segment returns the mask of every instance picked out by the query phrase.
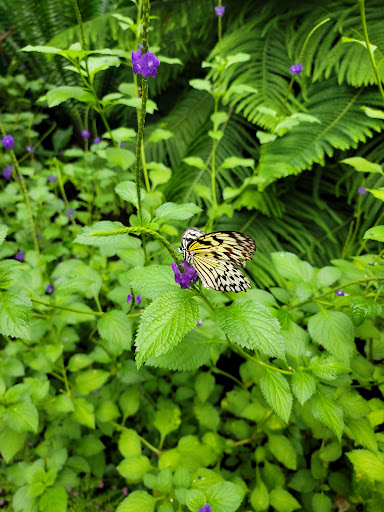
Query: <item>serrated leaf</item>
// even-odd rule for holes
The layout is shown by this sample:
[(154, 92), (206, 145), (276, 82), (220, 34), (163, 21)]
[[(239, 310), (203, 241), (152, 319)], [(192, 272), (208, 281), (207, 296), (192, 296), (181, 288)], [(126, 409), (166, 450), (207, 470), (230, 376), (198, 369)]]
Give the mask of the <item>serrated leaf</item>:
[(0, 246), (3, 243), (6, 237), (8, 231), (8, 227), (5, 225), (0, 225)]
[(260, 387), (264, 397), (275, 413), (287, 423), (288, 423), (293, 403), (293, 398), (287, 379), (281, 374), (275, 371), (267, 369), (265, 374), (260, 378)]
[(292, 379), (292, 389), (295, 395), (299, 402), (303, 405), (314, 393), (316, 389), (316, 382), (314, 378), (308, 373), (303, 371), (298, 371), (293, 374)]
[(319, 377), (323, 379), (330, 380), (334, 379), (341, 373), (349, 372), (352, 370), (347, 366), (342, 364), (333, 356), (325, 353), (321, 356), (314, 356), (310, 361), (310, 366), (312, 373)]
[(274, 489), (270, 494), (270, 503), (273, 508), (278, 512), (292, 512), (298, 509), (302, 507), (297, 500), (287, 491), (283, 489)]
[(184, 290), (178, 290), (166, 293), (151, 303), (145, 310), (142, 316), (135, 343), (136, 349), (136, 362), (139, 367), (148, 358), (153, 355), (158, 356), (165, 353), (177, 345), (186, 334), (195, 326), (198, 319), (199, 307), (191, 292)]
[(313, 268), (308, 262), (300, 260), (297, 255), (289, 252), (275, 252), (271, 253), (271, 257), (274, 264), (281, 276), (290, 281), (295, 283), (299, 283), (306, 282), (310, 281), (313, 275)]
[(101, 337), (111, 342), (115, 346), (124, 350), (128, 350), (131, 348), (132, 340), (132, 333), (131, 322), (123, 312), (119, 310), (111, 310), (100, 317), (96, 326)]
[(257, 304), (252, 301), (236, 301), (230, 306), (216, 309), (215, 316), (221, 329), (229, 336), (231, 340), (241, 346), (254, 350), (259, 349), (265, 354), (270, 356), (284, 358), (284, 340), (280, 332), (280, 325), (278, 321), (270, 312), (267, 307)]
[(361, 472), (373, 480), (384, 481), (384, 455), (380, 453), (376, 454), (364, 449), (359, 449), (346, 453), (346, 454), (352, 463), (354, 467), (357, 472)]
[(384, 241), (384, 226), (373, 226), (372, 228), (368, 229), (365, 233), (363, 237), (363, 239), (370, 239), (382, 242)]
[(19, 338), (31, 339), (30, 316), (30, 311), (32, 304), (30, 300), (23, 291), (15, 291), (4, 291), (0, 292), (0, 331), (1, 333), (12, 337)]
[(145, 491), (134, 491), (118, 505), (116, 512), (154, 512), (156, 503), (156, 499)]
[(148, 457), (141, 455), (136, 455), (124, 459), (116, 468), (121, 475), (125, 478), (128, 483), (137, 483), (141, 481), (144, 474), (151, 470), (151, 463)]
[[(132, 204), (137, 208), (138, 206), (138, 200), (136, 186), (135, 182), (131, 181), (123, 181), (118, 184), (115, 188), (115, 192), (124, 200)], [(146, 194), (145, 190), (141, 189), (141, 200), (144, 201)]]
[(81, 394), (87, 395), (93, 391), (98, 389), (103, 386), (110, 376), (110, 372), (98, 369), (91, 369), (83, 371), (77, 373), (75, 378), (76, 386), (76, 391)]
[[(112, 166), (116, 165), (120, 167), (124, 172), (135, 163), (135, 154), (131, 151), (121, 148), (106, 148), (106, 154), (109, 165)], [(126, 181), (119, 183), (115, 189), (118, 194), (121, 195), (116, 189), (117, 188), (124, 183), (135, 183)], [(143, 190), (141, 195), (142, 199), (145, 194)], [(123, 186), (122, 190), (125, 188)]]
[(244, 492), (241, 487), (231, 482), (219, 482), (209, 487), (206, 491), (207, 502), (211, 506), (213, 510), (217, 510), (219, 512), (235, 512), (238, 508), (243, 500)]
[(158, 356), (151, 356), (146, 362), (147, 365), (161, 368), (165, 368), (174, 371), (189, 371), (197, 369), (206, 364), (207, 364), (210, 359), (211, 344), (208, 339), (193, 330), (185, 336), (181, 342), (165, 354)]
[(139, 239), (124, 233), (120, 234), (104, 236), (94, 236), (95, 233), (113, 231), (126, 227), (121, 222), (101, 221), (89, 227), (88, 226), (84, 227), (79, 235), (75, 238), (74, 243), (95, 246), (108, 246), (113, 247), (117, 250), (132, 249), (137, 249), (142, 245)]
[(250, 496), (250, 502), (255, 512), (266, 512), (269, 507), (269, 495), (268, 490), (261, 478), (257, 478), (257, 483)]
[(370, 405), (359, 393), (351, 391), (351, 392), (346, 391), (338, 397), (338, 403), (342, 406), (344, 413), (345, 417), (350, 417), (354, 419), (357, 419), (368, 416), (371, 411)]
[(296, 470), (297, 466), (297, 458), (295, 449), (292, 444), (288, 438), (282, 435), (268, 435), (268, 448), (278, 461), (282, 463), (287, 468), (292, 470)]
[(46, 489), (40, 500), (39, 504), (41, 512), (50, 512), (53, 510), (56, 512), (66, 512), (67, 510), (68, 494), (63, 487), (57, 486), (59, 487), (51, 487)]
[(141, 442), (139, 436), (135, 430), (131, 429), (126, 429), (128, 430), (123, 431), (119, 439), (118, 443), (118, 447), (120, 452), (125, 458), (133, 456), (142, 455)]
[(359, 444), (365, 448), (369, 449), (370, 451), (377, 452), (378, 450), (377, 440), (373, 429), (369, 422), (366, 418), (355, 419), (349, 418), (346, 422), (346, 428), (347, 434)]
[(142, 296), (152, 300), (156, 299), (165, 293), (174, 290), (174, 291), (179, 290), (179, 285), (175, 283), (175, 279), (174, 274), (170, 265), (153, 265), (145, 267), (137, 267), (130, 270), (124, 275), (136, 293), (140, 293)]
[(308, 320), (308, 330), (311, 337), (315, 342), (321, 345), (337, 358), (344, 362), (348, 362), (352, 356), (355, 349), (354, 338), (354, 328), (352, 322), (346, 314), (336, 311), (322, 310)]
[(314, 511), (319, 512), (330, 512), (333, 508), (333, 504), (330, 498), (326, 495), (322, 493), (317, 493), (313, 495), (312, 500), (312, 507)]
[(2, 419), (9, 428), (21, 433), (27, 431), (36, 433), (38, 429), (39, 417), (38, 411), (32, 402), (28, 401), (21, 401), (10, 405), (2, 414)]
[(80, 99), (84, 95), (85, 91), (81, 87), (71, 86), (60, 86), (48, 91), (46, 95), (48, 104), (50, 108), (54, 107), (70, 99)]
[(162, 438), (164, 438), (171, 432), (178, 429), (181, 423), (181, 418), (180, 420), (181, 412), (178, 407), (160, 407), (155, 413), (153, 424), (155, 428), (159, 431)]
[(333, 400), (325, 396), (319, 392), (316, 396), (312, 397), (311, 401), (312, 407), (312, 411), (316, 419), (326, 426), (332, 430), (340, 441), (342, 434), (344, 425), (342, 408)]
[(187, 203), (179, 204), (168, 202), (163, 204), (155, 210), (155, 216), (165, 221), (182, 220), (189, 220), (192, 216), (202, 212), (201, 208), (193, 203)]
[(95, 429), (95, 417), (93, 404), (92, 404), (83, 398), (74, 398), (73, 401), (74, 411), (72, 414), (72, 418), (76, 421), (83, 425), (87, 426), (88, 428)]
[(323, 287), (330, 286), (340, 278), (342, 274), (340, 269), (337, 268), (332, 266), (327, 266), (320, 269), (317, 275), (317, 279), (318, 285), (319, 287)]
[(11, 460), (21, 449), (23, 447), (27, 437), (27, 432), (19, 432), (7, 427), (5, 425), (0, 433), (0, 452), (6, 463), (9, 463)]
[(368, 300), (364, 297), (360, 296), (356, 296), (351, 298), (351, 303), (350, 307), (352, 320), (355, 326), (360, 326), (365, 320), (368, 316), (379, 316), (382, 311), (382, 306), (379, 304)]

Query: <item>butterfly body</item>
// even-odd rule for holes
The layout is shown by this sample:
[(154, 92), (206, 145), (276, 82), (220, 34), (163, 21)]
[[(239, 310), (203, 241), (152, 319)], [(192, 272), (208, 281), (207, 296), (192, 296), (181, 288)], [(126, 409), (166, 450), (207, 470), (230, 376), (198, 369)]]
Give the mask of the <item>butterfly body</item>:
[(256, 245), (252, 238), (239, 232), (229, 231), (220, 231), (207, 234), (197, 228), (193, 227), (188, 229), (183, 233), (179, 250), (183, 255), (183, 257), (197, 272), (205, 287), (221, 291), (232, 291), (236, 292), (245, 291), (251, 284), (248, 278), (243, 275), (238, 266), (246, 267), (246, 260), (251, 260), (252, 256), (256, 249)]

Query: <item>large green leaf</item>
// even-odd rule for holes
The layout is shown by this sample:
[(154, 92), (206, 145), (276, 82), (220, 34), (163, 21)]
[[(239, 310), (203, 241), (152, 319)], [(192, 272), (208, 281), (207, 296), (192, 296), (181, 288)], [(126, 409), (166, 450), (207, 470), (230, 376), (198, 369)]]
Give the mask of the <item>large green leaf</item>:
[(272, 370), (267, 369), (266, 372), (260, 381), (260, 388), (267, 402), (272, 408), (276, 414), (282, 418), (286, 422), (288, 422), (293, 404), (293, 399), (291, 390), (287, 380), (282, 374)]
[(31, 333), (29, 315), (32, 304), (30, 300), (23, 291), (15, 291), (4, 291), (0, 292), (0, 333), (13, 337), (18, 337), (27, 339), (31, 339)]

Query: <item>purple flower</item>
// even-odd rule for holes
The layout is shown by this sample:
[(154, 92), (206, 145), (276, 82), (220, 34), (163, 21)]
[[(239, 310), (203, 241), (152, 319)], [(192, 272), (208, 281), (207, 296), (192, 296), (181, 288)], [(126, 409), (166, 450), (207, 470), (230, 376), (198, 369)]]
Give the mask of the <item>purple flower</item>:
[(203, 323), (201, 319), (197, 321), (197, 326), (201, 326)]
[(28, 446), (31, 447), (33, 447), (33, 442), (28, 442)]
[(47, 79), (48, 78), (44, 75), (41, 76), (42, 81), (44, 81), (44, 83)]
[(26, 66), (25, 63), (21, 63), (20, 66), (21, 69), (25, 69)]
[(141, 296), (139, 293), (136, 297), (135, 302), (139, 305), (141, 302)]
[(3, 506), (5, 504), (5, 500), (0, 500), (0, 506)]
[(48, 182), (53, 183), (57, 181), (57, 176), (53, 175), (52, 175), (48, 177)]
[(128, 487), (127, 489), (126, 487), (122, 489), (122, 492), (124, 496), (127, 496), (128, 494)]
[(46, 287), (46, 294), (51, 295), (53, 294), (55, 289), (53, 285), (52, 284), (48, 284)]
[(23, 251), (21, 250), (20, 250), (16, 253), (15, 258), (15, 259), (21, 262), (23, 262), (25, 258), (25, 255)]
[(205, 505), (200, 509), (196, 512), (212, 512), (212, 509), (210, 505), (208, 504)]
[(0, 491), (0, 495), (3, 491), (3, 490), (1, 487)]
[(4, 136), (4, 137), (1, 141), (5, 149), (9, 150), (14, 148), (14, 140), (13, 136), (8, 134), (9, 135)]
[(34, 153), (35, 152), (35, 148), (29, 145), (26, 146), (26, 151), (30, 153)]
[(300, 75), (303, 69), (303, 64), (301, 63), (297, 64), (295, 64), (290, 67), (290, 73), (294, 75)]
[(41, 239), (41, 234), (40, 233), (36, 233), (36, 237), (38, 241), (39, 240)]
[(341, 290), (339, 289), (335, 291), (336, 295), (341, 296), (345, 296), (346, 294), (344, 290)]
[(77, 497), (78, 496), (78, 492), (76, 490), (73, 494), (74, 497)]
[(6, 167), (5, 167), (3, 172), (2, 175), (4, 178), (8, 180), (10, 177), (13, 171), (13, 167), (14, 166), (10, 165)]
[(191, 279), (193, 284), (197, 284), (198, 278), (196, 270), (191, 267), (186, 261), (182, 260), (182, 264), (184, 268), (185, 272), (181, 274), (181, 272), (177, 266), (177, 264), (173, 262), (171, 265), (173, 271), (175, 275), (175, 282), (179, 284), (183, 290), (184, 289), (190, 288), (191, 284)]
[(218, 6), (214, 8), (215, 10), (215, 12), (216, 16), (221, 17), (223, 17), (225, 12), (225, 6)]
[(137, 51), (132, 51), (131, 54), (133, 71), (136, 75), (141, 74), (145, 78), (150, 76), (155, 77), (157, 73), (157, 68), (160, 64), (159, 60), (153, 53), (148, 50), (143, 56), (141, 53), (141, 49), (142, 47), (139, 43), (139, 47)]
[(72, 208), (68, 208), (65, 214), (67, 218), (71, 219), (70, 218), (74, 216), (75, 210)]
[(129, 295), (128, 293), (127, 299), (127, 303), (128, 303), (132, 302), (133, 296), (131, 292)]
[(366, 187), (359, 187), (357, 193), (361, 195), (366, 195), (367, 190)]
[(66, 487), (66, 492), (69, 493), (73, 490), (71, 489), (73, 488), (69, 487), (67, 489)]
[(96, 136), (93, 140), (93, 144), (99, 144), (101, 140), (100, 136)]
[(82, 130), (81, 132), (81, 136), (85, 139), (89, 139), (90, 137), (90, 132), (87, 130)]
[(99, 481), (101, 482), (98, 484), (98, 487), (102, 489), (103, 487), (104, 489), (104, 485), (105, 485), (103, 481)]
[(124, 147), (124, 143), (122, 140), (120, 143), (120, 148), (123, 148)]

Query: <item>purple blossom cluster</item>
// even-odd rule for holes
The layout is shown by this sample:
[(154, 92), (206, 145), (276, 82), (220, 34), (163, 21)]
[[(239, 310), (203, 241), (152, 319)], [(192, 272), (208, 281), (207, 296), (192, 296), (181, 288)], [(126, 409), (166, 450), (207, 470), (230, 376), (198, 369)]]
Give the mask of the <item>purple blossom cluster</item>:
[(143, 56), (142, 53), (142, 46), (140, 43), (136, 52), (132, 50), (131, 54), (133, 71), (136, 75), (141, 74), (144, 78), (148, 78), (150, 76), (155, 77), (157, 73), (157, 68), (160, 63), (159, 59), (152, 53), (148, 50)]
[(14, 139), (12, 135), (6, 134), (8, 135), (5, 135), (1, 141), (1, 142), (5, 149), (9, 150), (14, 148)]
[(183, 273), (180, 271), (176, 263), (172, 262), (171, 266), (175, 276), (175, 282), (179, 284), (183, 290), (191, 287), (191, 282), (196, 285), (198, 278), (196, 270), (191, 267), (188, 262), (182, 260), (182, 264), (184, 268), (185, 272)]

